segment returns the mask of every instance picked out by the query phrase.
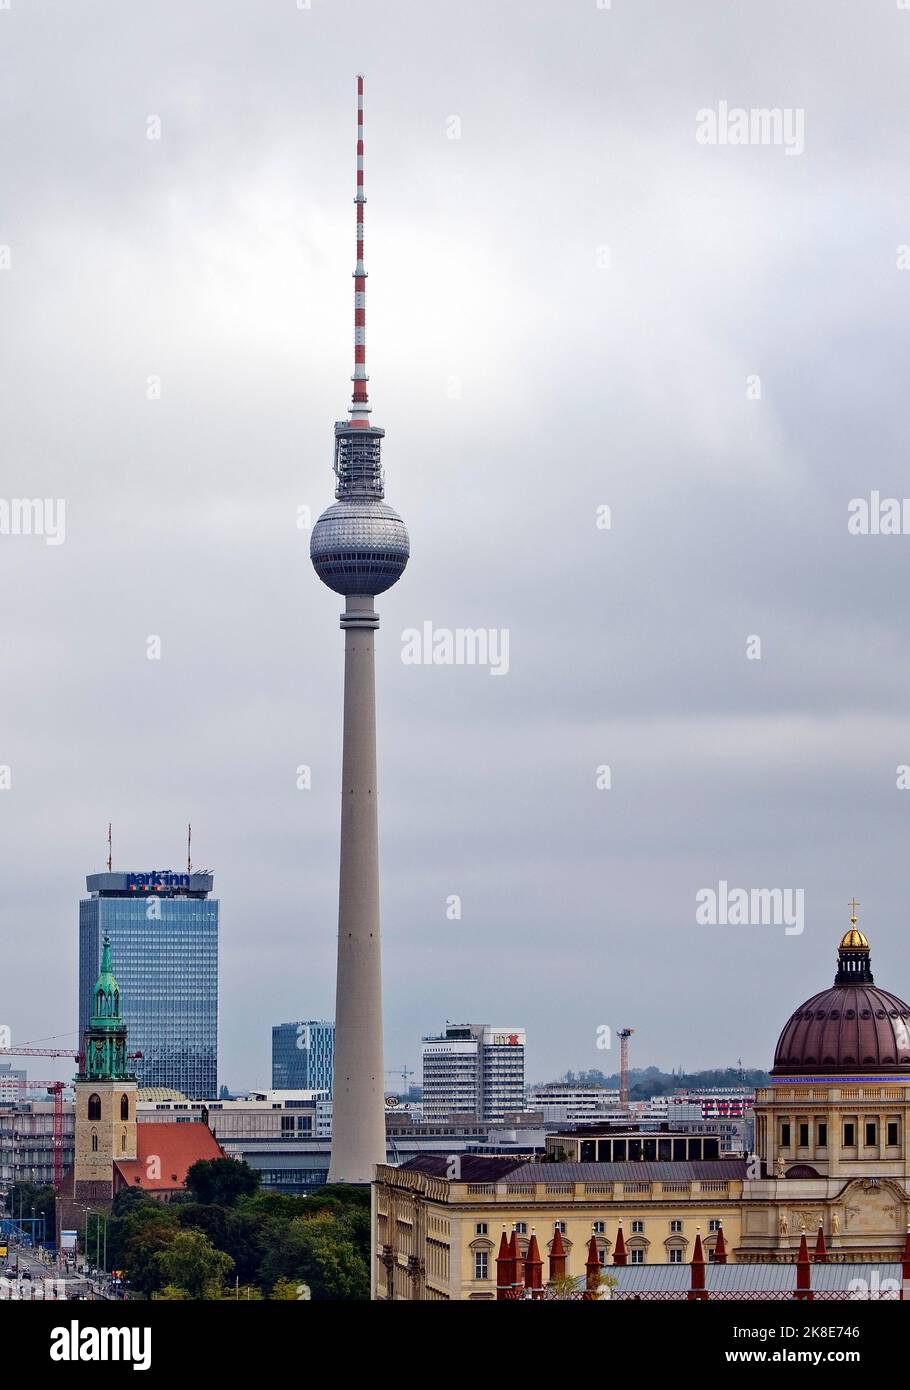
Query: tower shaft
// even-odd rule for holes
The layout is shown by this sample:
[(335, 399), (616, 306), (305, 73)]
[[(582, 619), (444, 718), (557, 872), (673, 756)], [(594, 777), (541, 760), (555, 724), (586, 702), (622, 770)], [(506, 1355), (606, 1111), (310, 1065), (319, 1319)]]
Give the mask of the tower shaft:
[(333, 1132), (329, 1182), (367, 1183), (373, 1180), (375, 1165), (386, 1160), (382, 1018), (374, 658), (374, 631), (380, 625), (370, 596), (349, 595), (340, 624), (345, 632), (342, 793), (335, 1047), (333, 1091)]

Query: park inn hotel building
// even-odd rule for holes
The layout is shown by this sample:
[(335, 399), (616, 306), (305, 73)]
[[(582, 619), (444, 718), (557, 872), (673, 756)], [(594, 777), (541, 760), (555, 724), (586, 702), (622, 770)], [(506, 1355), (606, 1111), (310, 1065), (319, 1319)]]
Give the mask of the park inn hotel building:
[[(812, 1244), (822, 1230), (829, 1263), (852, 1265), (900, 1261), (910, 1217), (910, 1005), (873, 982), (869, 942), (854, 920), (839, 944), (835, 982), (799, 1005), (784, 1027), (777, 1043), (770, 1084), (756, 1095), (756, 1153), (748, 1158), (698, 1157), (678, 1146), (679, 1136), (648, 1135), (656, 1149), (634, 1148), (640, 1158), (615, 1158), (620, 1132), (596, 1127), (548, 1136), (545, 1161), (481, 1155), (421, 1156), (400, 1167), (380, 1165), (373, 1191), (373, 1292), (378, 1300), (488, 1300), (496, 1297), (496, 1255), (503, 1229), (514, 1233), (523, 1256), (534, 1232), (545, 1267), (557, 1228), (566, 1253), (566, 1274), (583, 1278), (592, 1234), (602, 1263), (612, 1263), (620, 1232), (629, 1265), (660, 1266), (690, 1263), (698, 1235), (710, 1264), (721, 1226), (728, 1263), (769, 1266), (795, 1263), (803, 1232)], [(754, 1288), (762, 1289), (772, 1276), (756, 1268)], [(598, 1161), (609, 1138), (614, 1161)]]
[(219, 902), (212, 897), (213, 875), (206, 872), (181, 873), (157, 870), (142, 873), (112, 872), (91, 874), (86, 879), (89, 896), (79, 902), (79, 1033), (82, 1038), (91, 1018), (93, 993), (100, 967), (103, 937), (109, 938), (123, 994), (123, 1014), (130, 1038), (134, 1072), (141, 1088), (161, 1087), (180, 1092), (189, 1099), (213, 1099), (217, 1094), (218, 964)]

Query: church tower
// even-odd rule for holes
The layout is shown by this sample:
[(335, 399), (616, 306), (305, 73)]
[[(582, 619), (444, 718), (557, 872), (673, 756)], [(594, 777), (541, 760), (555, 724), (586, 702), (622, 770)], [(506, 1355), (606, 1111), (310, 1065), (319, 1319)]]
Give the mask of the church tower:
[(130, 1071), (127, 1050), (127, 1028), (120, 1014), (120, 991), (112, 970), (110, 943), (105, 936), (100, 973), (93, 994), (93, 1011), (84, 1036), (82, 1066), (75, 1083), (75, 1122), (74, 1199), (78, 1202), (109, 1203), (113, 1196), (113, 1165), (117, 1160), (136, 1159), (136, 1078)]

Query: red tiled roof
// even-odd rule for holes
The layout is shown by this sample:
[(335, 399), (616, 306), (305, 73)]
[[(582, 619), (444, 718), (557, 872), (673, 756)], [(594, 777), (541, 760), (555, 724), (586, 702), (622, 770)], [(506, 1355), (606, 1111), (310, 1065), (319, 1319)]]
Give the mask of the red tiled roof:
[(164, 1123), (140, 1122), (137, 1126), (137, 1159), (115, 1160), (115, 1168), (124, 1185), (147, 1191), (177, 1190), (184, 1188), (188, 1169), (195, 1161), (222, 1158), (225, 1154), (206, 1124), (199, 1122), (182, 1123), (168, 1122)]

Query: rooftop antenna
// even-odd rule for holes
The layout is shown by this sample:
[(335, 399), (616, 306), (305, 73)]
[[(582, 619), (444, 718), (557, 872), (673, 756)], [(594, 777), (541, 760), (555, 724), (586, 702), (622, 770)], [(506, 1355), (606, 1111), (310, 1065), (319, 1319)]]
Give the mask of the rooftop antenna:
[(191, 824), (188, 824), (187, 847), (187, 870), (188, 874), (192, 874), (191, 845)]
[(109, 822), (108, 829), (108, 846), (109, 850), (107, 862), (107, 869), (109, 873), (112, 872), (112, 824)]

